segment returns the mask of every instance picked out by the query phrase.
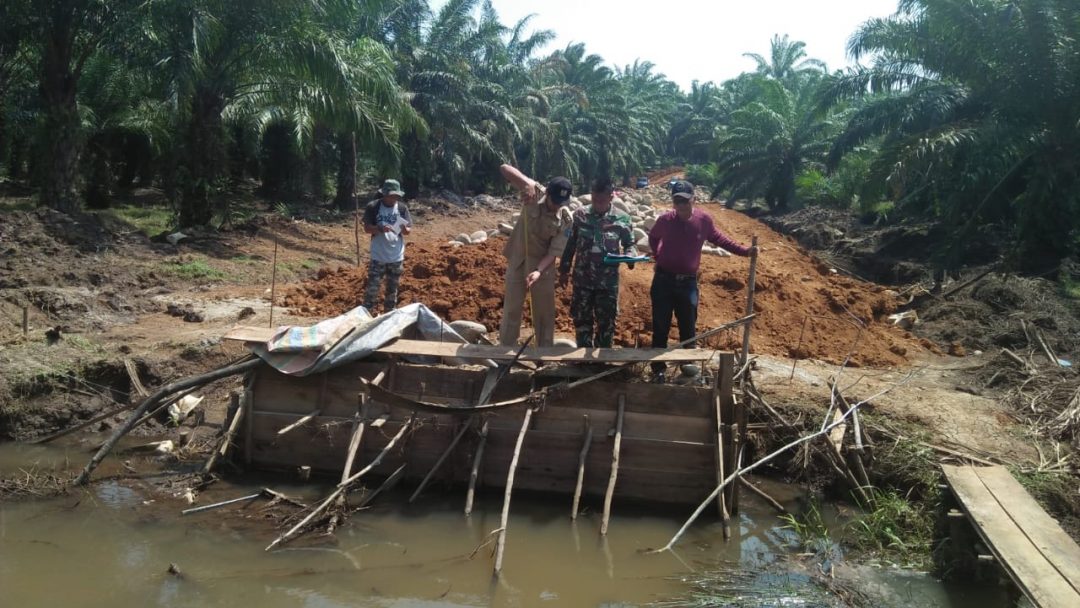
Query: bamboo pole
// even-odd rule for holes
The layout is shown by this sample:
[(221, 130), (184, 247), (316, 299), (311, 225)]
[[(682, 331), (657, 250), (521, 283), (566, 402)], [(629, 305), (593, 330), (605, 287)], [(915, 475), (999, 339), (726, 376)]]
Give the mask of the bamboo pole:
[(220, 368), (210, 372), (168, 384), (143, 401), (123, 425), (119, 427), (91, 459), (80, 474), (74, 481), (74, 485), (83, 485), (88, 482), (92, 472), (112, 449), (122, 436), (131, 430), (135, 424), (149, 408), (170, 395), (193, 387), (205, 385), (217, 380), (231, 376), (244, 373), (262, 364), (262, 360), (255, 357)]
[(505, 547), (506, 535), (513, 484), (522, 446), (534, 409), (530, 406), (525, 412), (521, 428), (518, 435), (508, 473), (501, 516), (501, 529), (498, 536), (494, 569), (495, 576), (499, 575), (501, 571)]
[(621, 393), (618, 397), (618, 407), (614, 440), (613, 446), (611, 472), (605, 496), (602, 520), (600, 531), (601, 536), (606, 536), (610, 517), (611, 507), (614, 491), (617, 481), (625, 406), (625, 395)]
[[(755, 290), (758, 255), (757, 245), (759, 239), (756, 235), (752, 237), (752, 245), (747, 293), (747, 300), (745, 316), (749, 316), (753, 314), (753, 309)], [(747, 362), (750, 340), (752, 323), (746, 323), (744, 327), (743, 339), (740, 362), (742, 365)]]
[(481, 428), (478, 446), (474, 456), (469, 480), (464, 513), (467, 516), (471, 515), (474, 500), (474, 496), (483, 454), (489, 428), (489, 424), (486, 419)]
[(571, 513), (571, 519), (576, 520), (579, 509), (579, 503), (582, 492), (587, 456), (591, 445), (593, 433), (588, 415), (583, 415), (584, 423), (585, 437), (579, 457), (579, 464), (576, 484), (573, 499)]

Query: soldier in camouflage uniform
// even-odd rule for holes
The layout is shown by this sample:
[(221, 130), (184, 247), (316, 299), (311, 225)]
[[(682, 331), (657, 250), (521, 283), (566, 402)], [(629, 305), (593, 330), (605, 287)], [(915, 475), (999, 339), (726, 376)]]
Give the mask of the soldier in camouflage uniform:
[(560, 282), (565, 286), (572, 267), (573, 292), (570, 312), (575, 326), (576, 342), (579, 347), (612, 347), (618, 311), (619, 277), (619, 265), (603, 263), (605, 254), (617, 254), (637, 255), (630, 216), (612, 207), (613, 185), (609, 178), (598, 178), (591, 187), (592, 203), (575, 211), (570, 235), (560, 262)]

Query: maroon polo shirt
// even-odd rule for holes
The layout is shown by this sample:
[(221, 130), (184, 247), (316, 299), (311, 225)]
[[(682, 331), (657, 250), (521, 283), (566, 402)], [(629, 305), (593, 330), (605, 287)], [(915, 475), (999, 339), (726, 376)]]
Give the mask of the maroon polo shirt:
[(673, 274), (696, 274), (700, 264), (702, 246), (706, 241), (737, 255), (748, 256), (751, 249), (736, 242), (719, 231), (715, 226), (711, 216), (695, 207), (690, 218), (684, 221), (678, 217), (674, 209), (661, 215), (649, 233), (648, 240), (658, 268)]

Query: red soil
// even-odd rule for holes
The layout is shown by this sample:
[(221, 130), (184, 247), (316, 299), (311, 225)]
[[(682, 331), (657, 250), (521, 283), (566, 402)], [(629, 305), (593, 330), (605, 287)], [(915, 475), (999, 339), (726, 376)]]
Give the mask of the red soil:
[[(746, 243), (756, 234), (762, 251), (758, 263), (751, 351), (793, 358), (813, 358), (838, 363), (854, 351), (852, 365), (891, 366), (906, 364), (908, 355), (934, 346), (890, 325), (883, 317), (895, 311), (896, 298), (883, 287), (833, 273), (794, 242), (745, 215), (711, 204), (701, 207), (714, 215), (721, 230)], [(467, 319), (479, 322), (494, 332), (500, 321), (505, 261), (501, 254), (504, 239), (496, 238), (480, 244), (453, 249), (446, 245), (410, 243), (400, 293), (401, 305), (420, 301), (447, 320)], [(698, 331), (742, 317), (745, 310), (748, 258), (702, 255)], [(303, 314), (333, 316), (362, 303), (366, 272), (355, 268), (321, 269), (317, 279), (304, 284), (287, 295), (284, 302)], [(649, 265), (623, 272), (620, 293), (620, 314), (615, 341), (621, 345), (648, 344), (651, 309), (648, 295), (652, 273)], [(570, 288), (557, 290), (557, 332), (571, 338), (574, 332), (569, 316)], [(741, 332), (729, 331), (709, 342), (710, 347), (736, 350), (741, 344)], [(673, 326), (672, 340), (678, 335)]]

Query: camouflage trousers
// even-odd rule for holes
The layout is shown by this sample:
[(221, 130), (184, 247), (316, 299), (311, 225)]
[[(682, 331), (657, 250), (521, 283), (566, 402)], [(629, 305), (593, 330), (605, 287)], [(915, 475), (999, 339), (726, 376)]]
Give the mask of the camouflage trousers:
[(371, 260), (368, 271), (368, 277), (365, 292), (364, 305), (367, 310), (373, 314), (383, 277), (386, 277), (386, 284), (383, 313), (394, 309), (397, 303), (399, 282), (403, 271), (403, 262), (385, 263)]
[(610, 348), (613, 342), (618, 312), (618, 284), (611, 287), (599, 288), (574, 285), (571, 303), (570, 312), (575, 328), (577, 347), (597, 347)]

